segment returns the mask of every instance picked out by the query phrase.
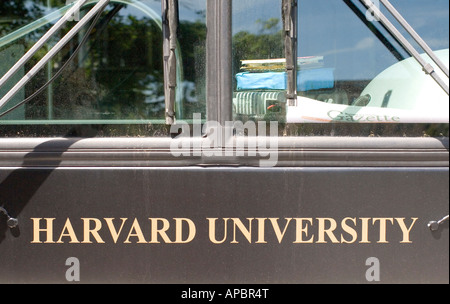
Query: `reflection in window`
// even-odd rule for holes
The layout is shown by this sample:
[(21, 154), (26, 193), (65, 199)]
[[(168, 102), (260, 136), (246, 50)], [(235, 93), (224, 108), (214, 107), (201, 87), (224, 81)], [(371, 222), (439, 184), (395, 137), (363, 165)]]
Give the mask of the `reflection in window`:
[[(319, 75), (319, 69), (314, 70), (317, 75), (307, 79), (317, 84), (322, 83), (328, 78), (330, 86), (316, 89), (299, 87), (299, 104), (290, 114), (288, 121), (295, 122), (380, 122), (385, 123), (448, 122), (448, 96), (431, 77), (425, 74), (420, 66), (384, 28), (373, 18), (367, 18), (366, 8), (357, 1), (345, 1), (308, 0), (299, 2), (299, 38), (298, 52), (300, 57), (319, 56), (323, 59), (322, 71), (331, 70), (333, 75)], [(422, 0), (412, 1), (393, 1), (397, 8), (418, 32), (428, 41), (438, 57), (448, 65), (448, 1), (435, 1), (431, 4)], [(432, 15), (424, 14), (424, 11), (432, 11)], [(441, 31), (435, 32), (436, 27)]]
[[(34, 124), (46, 121), (50, 123), (85, 124), (106, 124), (117, 123), (121, 124), (164, 123), (165, 101), (164, 97), (162, 45), (161, 2), (152, 0), (142, 1), (121, 0), (113, 1), (109, 4), (91, 33), (87, 33), (87, 26), (28, 84), (0, 111), (2, 112), (32, 94), (50, 79), (72, 55), (85, 35), (89, 35), (89, 39), (59, 77), (52, 82), (44, 92), (26, 104), (8, 114), (0, 120), (0, 124)], [(180, 1), (180, 18), (178, 52), (178, 80), (176, 111), (179, 118), (192, 117), (192, 113), (205, 113), (205, 79), (206, 1), (202, 0)], [(56, 22), (56, 17), (48, 22), (49, 16), (59, 16), (67, 9), (65, 1), (42, 1), (34, 0), (14, 1), (1, 1), (0, 8), (2, 21), (0, 25), (0, 71), (2, 75)], [(35, 56), (0, 92), (2, 96), (62, 37), (72, 28), (75, 22), (70, 22), (57, 35), (48, 42), (46, 47)], [(97, 1), (88, 1), (88, 5), (79, 13), (81, 18)]]
[[(448, 123), (448, 95), (431, 77), (423, 72), (421, 67), (383, 26), (373, 18), (368, 18), (367, 10), (360, 1), (352, 0), (335, 1), (323, 0), (298, 0), (297, 99), (297, 106), (286, 106), (283, 96), (286, 86), (281, 19), (281, 1), (248, 1), (233, 1), (233, 18), (234, 76), (235, 80), (233, 105), (236, 120), (245, 116), (251, 119), (274, 119), (284, 123), (314, 123), (319, 124), (340, 122), (363, 123)], [(429, 1), (419, 0), (405, 1), (391, 1), (447, 66), (449, 54), (449, 3), (445, 0)], [(436, 67), (437, 72), (448, 82), (443, 73)], [(391, 19), (393, 18), (383, 9), (382, 10)], [(429, 63), (433, 61), (423, 55)], [(403, 35), (409, 38), (406, 32), (402, 31)], [(396, 25), (401, 28), (395, 21), (391, 20)]]
[(234, 85), (233, 108), (236, 119), (241, 120), (257, 118), (270, 120), (272, 113), (278, 113), (285, 107), (286, 99), (286, 76), (285, 71), (283, 19), (281, 13), (282, 7), (281, 0), (266, 0), (260, 1), (241, 0), (233, 2), (233, 65)]

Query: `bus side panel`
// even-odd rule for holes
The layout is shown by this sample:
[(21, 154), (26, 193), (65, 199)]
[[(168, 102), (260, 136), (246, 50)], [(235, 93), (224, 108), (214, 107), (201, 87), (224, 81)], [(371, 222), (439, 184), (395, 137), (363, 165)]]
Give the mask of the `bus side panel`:
[(19, 224), (9, 229), (6, 215), (0, 214), (0, 283), (16, 283), (69, 282), (73, 279), (85, 283), (415, 283), (449, 283), (449, 236), (448, 221), (442, 223), (436, 231), (431, 231), (427, 223), (439, 220), (449, 214), (448, 168), (309, 168), (68, 168), (48, 169), (2, 168), (0, 172), (0, 204)]

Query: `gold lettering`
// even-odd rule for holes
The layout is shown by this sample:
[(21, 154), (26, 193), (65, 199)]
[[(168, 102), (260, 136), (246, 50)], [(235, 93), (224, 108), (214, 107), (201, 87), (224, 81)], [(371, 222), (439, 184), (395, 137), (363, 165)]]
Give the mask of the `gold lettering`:
[[(65, 236), (69, 236), (71, 239), (72, 240), (68, 243), (80, 243), (77, 238), (69, 218), (67, 218), (65, 225), (62, 231), (59, 240), (58, 239), (57, 243), (65, 243), (60, 239)], [(63, 233), (67, 230), (68, 233), (67, 234)]]
[[(327, 243), (325, 240), (325, 234), (327, 234), (330, 239), (333, 243), (339, 243), (338, 239), (335, 236), (333, 232), (336, 228), (337, 224), (335, 220), (331, 218), (317, 218), (318, 222), (318, 239), (317, 243)], [(326, 229), (326, 222), (330, 222), (330, 227)]]
[(270, 220), (274, 229), (275, 233), (280, 244), (281, 244), (283, 238), (286, 232), (288, 226), (292, 218), (286, 218), (287, 223), (286, 224), (284, 228), (283, 232), (281, 232), (278, 222), (279, 219), (277, 218), (270, 218)]
[[(272, 229), (279, 244), (289, 238), (288, 229), (293, 219), (295, 220), (295, 237), (294, 244), (313, 243), (322, 244), (331, 243), (352, 244), (358, 242), (362, 244), (375, 242), (374, 238), (378, 237), (377, 243), (388, 243), (393, 239), (388, 237), (387, 230), (388, 223), (398, 225), (402, 233), (401, 244), (411, 243), (411, 233), (418, 219), (412, 217), (407, 219), (403, 217), (397, 218), (364, 218), (348, 217), (338, 220), (331, 218), (284, 218), (284, 223), (280, 223), (280, 217), (273, 218), (248, 218), (244, 219), (236, 218), (222, 218), (223, 222), (217, 226), (218, 218), (207, 218), (209, 225), (209, 239), (214, 244), (222, 244), (229, 239), (231, 244), (236, 244), (242, 242), (244, 237), (249, 243), (262, 244), (267, 244), (266, 235), (266, 228)], [(80, 218), (83, 222), (78, 237), (70, 219), (68, 217), (59, 235), (53, 235), (55, 218), (30, 218), (33, 222), (33, 239), (31, 243), (69, 243), (73, 244), (80, 243), (81, 229), (83, 227), (83, 239), (81, 243), (105, 243), (101, 237), (102, 221), (104, 220), (115, 245), (126, 236), (121, 236), (128, 218), (103, 218), (103, 220), (96, 218)], [(138, 219), (134, 218), (124, 243), (129, 244), (132, 237), (136, 238), (136, 243), (163, 243), (186, 244), (191, 242), (196, 238), (197, 230), (194, 221), (188, 218), (173, 218), (175, 227), (170, 234), (171, 222), (164, 218), (150, 218), (150, 235), (144, 236)], [(232, 220), (233, 230), (233, 237), (228, 238), (227, 234), (232, 230), (227, 223)], [(223, 238), (218, 241), (216, 233), (223, 234)], [(271, 231), (269, 239), (273, 239)], [(252, 221), (256, 219), (257, 224)], [(317, 229), (315, 223), (317, 219)]]
[(412, 241), (410, 241), (410, 234), (411, 230), (418, 218), (412, 218), (412, 223), (409, 228), (406, 227), (405, 222), (404, 223), (405, 218), (396, 218), (396, 220), (398, 223), (403, 233), (403, 240), (399, 243), (412, 243)]
[(359, 243), (371, 243), (368, 239), (368, 226), (369, 220), (372, 218), (360, 218), (361, 222), (362, 222), (361, 233), (361, 239)]
[[(171, 241), (165, 232), (169, 229), (170, 225), (167, 219), (161, 218), (150, 218), (151, 224), (151, 239), (150, 243), (160, 243), (158, 240), (158, 234), (161, 236), (165, 243), (171, 243)], [(162, 222), (163, 223), (163, 227), (159, 229), (158, 226), (158, 222)]]
[(252, 222), (253, 218), (247, 218), (247, 219), (249, 222), (249, 228), (247, 229), (239, 218), (232, 218), (234, 224), (233, 228), (233, 241), (230, 243), (238, 243), (240, 242), (236, 241), (236, 227), (240, 228), (239, 229), (247, 240), (248, 240), (249, 243), (251, 243), (251, 232)]
[(267, 218), (256, 218), (256, 219), (258, 222), (258, 240), (256, 243), (260, 244), (264, 243), (268, 243), (265, 240), (265, 220), (266, 222)]
[(117, 232), (113, 223), (114, 218), (106, 218), (104, 219), (106, 222), (108, 227), (114, 242), (115, 243), (117, 243), (118, 238), (123, 228), (124, 224), (127, 220), (127, 218), (121, 218), (122, 222), (118, 232)]
[(40, 240), (40, 232), (46, 232), (46, 237), (47, 235), (46, 241), (43, 243), (54, 243), (53, 238), (53, 222), (56, 218), (47, 218), (45, 219), (47, 224), (45, 228), (40, 228), (40, 220), (43, 218), (31, 218), (33, 221), (33, 241), (30, 243), (42, 243)]
[[(104, 243), (104, 242), (101, 238), (98, 232), (101, 228), (102, 225), (100, 220), (96, 218), (82, 218), (82, 219), (84, 223), (84, 239), (82, 243), (93, 243), (90, 239), (90, 235), (92, 235), (97, 242), (98, 243)], [(93, 221), (95, 224), (95, 226), (92, 230), (90, 227), (90, 223)]]
[[(142, 230), (136, 218), (135, 218), (131, 227), (128, 235), (124, 243), (131, 243), (129, 239), (131, 238), (129, 237), (136, 237), (138, 238), (138, 242), (136, 243), (147, 243), (142, 232)], [(135, 233), (132, 233), (133, 232)]]
[(356, 227), (356, 218), (352, 218), (348, 217), (346, 218), (344, 218), (341, 223), (342, 229), (347, 233), (352, 236), (352, 239), (349, 241), (346, 240), (342, 234), (341, 235), (341, 243), (346, 243), (350, 244), (355, 242), (357, 238), (357, 234), (356, 230), (349, 226), (348, 225), (346, 222), (349, 220), (353, 222)]
[(215, 223), (218, 218), (208, 218), (209, 224), (209, 238), (212, 243), (216, 244), (220, 244), (224, 243), (227, 237), (227, 221), (230, 219), (228, 218), (224, 218), (224, 237), (221, 241), (217, 241), (216, 236), (216, 232), (215, 234), (216, 228)]
[(302, 225), (303, 221), (308, 221), (312, 226), (313, 222), (312, 218), (295, 218), (296, 222), (296, 241), (293, 243), (313, 243), (314, 241), (314, 235), (308, 240), (303, 240), (303, 233), (305, 236), (305, 238), (308, 234), (308, 224), (305, 223), (305, 226)]
[(392, 225), (393, 223), (393, 218), (373, 218), (372, 222), (373, 226), (378, 220), (380, 222), (379, 229), (379, 241), (376, 243), (389, 243), (386, 239), (386, 225), (387, 221), (390, 221)]
[[(187, 243), (191, 242), (194, 238), (196, 233), (196, 228), (194, 223), (192, 220), (185, 218), (175, 218), (176, 226), (176, 238), (175, 243)], [(183, 233), (182, 228), (183, 222), (187, 222), (189, 229), (189, 234), (186, 240), (182, 240)]]

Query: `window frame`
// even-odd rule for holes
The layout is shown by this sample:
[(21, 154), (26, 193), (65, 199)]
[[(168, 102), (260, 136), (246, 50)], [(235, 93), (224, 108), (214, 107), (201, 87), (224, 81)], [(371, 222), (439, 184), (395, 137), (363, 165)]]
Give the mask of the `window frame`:
[[(261, 156), (217, 156), (207, 157), (203, 155), (195, 157), (195, 149), (207, 143), (207, 137), (187, 137), (188, 156), (174, 156), (170, 149), (174, 138), (153, 138), (149, 137), (139, 138), (89, 138), (85, 137), (67, 138), (0, 138), (0, 167), (154, 167), (185, 167), (190, 166), (209, 167), (213, 166), (252, 167), (260, 167)], [(279, 137), (276, 152), (278, 156), (276, 167), (449, 167), (449, 137), (434, 138), (426, 137), (407, 138), (403, 137), (335, 137), (303, 136), (301, 137)], [(232, 121), (232, 105), (231, 32), (231, 1), (227, 0), (207, 1), (207, 34), (206, 77), (207, 121), (216, 121), (223, 127), (227, 121)], [(224, 138), (219, 150), (223, 152), (227, 143), (233, 146), (237, 137)], [(256, 138), (246, 137), (246, 152), (248, 152), (248, 143)]]

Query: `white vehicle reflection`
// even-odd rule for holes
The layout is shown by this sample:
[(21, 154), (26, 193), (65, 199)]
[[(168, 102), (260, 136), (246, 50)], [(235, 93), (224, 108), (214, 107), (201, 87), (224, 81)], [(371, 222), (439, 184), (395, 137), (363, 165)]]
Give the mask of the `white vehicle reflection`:
[[(309, 123), (340, 122), (367, 123), (449, 123), (449, 98), (445, 91), (428, 75), (424, 72), (414, 58), (409, 58), (388, 68), (372, 80), (363, 91), (360, 98), (351, 105), (344, 105), (328, 103), (304, 97), (297, 97), (297, 106), (287, 106), (287, 113), (286, 122), (291, 123)], [(449, 49), (434, 52), (449, 68)], [(443, 74), (437, 67), (436, 73)], [(428, 60), (426, 55), (422, 56)], [(448, 77), (446, 81), (448, 86)]]

